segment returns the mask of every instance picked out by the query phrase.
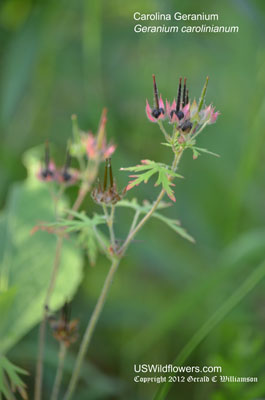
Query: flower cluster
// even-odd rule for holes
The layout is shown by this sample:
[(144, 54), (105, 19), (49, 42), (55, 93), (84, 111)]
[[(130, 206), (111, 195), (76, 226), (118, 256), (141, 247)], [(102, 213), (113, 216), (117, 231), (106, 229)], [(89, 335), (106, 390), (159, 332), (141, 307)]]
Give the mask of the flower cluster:
[[(206, 106), (202, 108), (203, 104), (199, 101), (198, 105), (195, 99), (191, 105), (189, 98), (189, 91), (187, 87), (187, 80), (185, 77), (182, 89), (182, 78), (179, 79), (179, 82), (177, 98), (171, 103), (166, 100), (166, 109), (162, 97), (163, 96), (158, 97), (158, 90), (154, 74), (153, 76), (154, 98), (154, 106), (152, 109), (146, 100), (146, 112), (148, 119), (152, 122), (157, 122), (168, 119), (169, 123), (174, 125), (178, 131), (184, 134), (192, 132), (193, 135), (200, 126), (215, 123), (219, 114), (212, 105)], [(205, 90), (209, 79), (207, 78)]]
[[(123, 198), (126, 192), (126, 188), (120, 193), (118, 192), (116, 183), (115, 182), (113, 178), (111, 163), (111, 159), (107, 158), (106, 160), (103, 186), (103, 188), (99, 181), (98, 186), (93, 189), (91, 193), (91, 195), (94, 201), (98, 204), (115, 204)], [(109, 186), (107, 189), (108, 179), (108, 173), (110, 182)]]
[(79, 178), (79, 171), (70, 167), (71, 163), (71, 157), (69, 151), (67, 151), (65, 164), (62, 168), (57, 168), (54, 162), (50, 158), (50, 154), (48, 142), (46, 142), (45, 151), (44, 161), (42, 166), (37, 173), (37, 178), (42, 181), (48, 182), (50, 181), (54, 181), (68, 186), (74, 184)]

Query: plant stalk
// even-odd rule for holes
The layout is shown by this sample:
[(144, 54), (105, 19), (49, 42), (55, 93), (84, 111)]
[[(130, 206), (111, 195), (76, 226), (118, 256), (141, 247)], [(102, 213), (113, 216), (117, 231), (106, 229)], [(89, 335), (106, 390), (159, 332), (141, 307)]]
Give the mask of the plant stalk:
[(58, 358), (58, 365), (55, 380), (52, 392), (51, 399), (52, 400), (57, 400), (58, 398), (59, 392), (63, 374), (64, 363), (65, 359), (66, 353), (67, 348), (63, 341), (60, 344), (60, 348)]
[(98, 320), (101, 313), (106, 300), (107, 295), (111, 286), (112, 281), (121, 259), (114, 257), (112, 263), (106, 278), (101, 292), (93, 312), (91, 316), (84, 335), (80, 346), (76, 361), (70, 382), (66, 393), (63, 400), (70, 400), (75, 390), (76, 386), (79, 376), (81, 367), (88, 348), (95, 328)]
[[(43, 360), (45, 343), (46, 331), (46, 326), (48, 313), (48, 309), (50, 301), (55, 285), (58, 273), (60, 263), (63, 241), (63, 236), (58, 236), (57, 243), (55, 251), (55, 257), (52, 271), (48, 289), (45, 300), (42, 320), (39, 331), (39, 337), (38, 354), (36, 370), (35, 386), (34, 395), (34, 400), (41, 400), (42, 396), (43, 365)], [(76, 200), (72, 208), (73, 211), (77, 211), (81, 205), (84, 199), (90, 188), (89, 183), (85, 187), (81, 187)], [(71, 220), (74, 216), (69, 214), (67, 219)]]

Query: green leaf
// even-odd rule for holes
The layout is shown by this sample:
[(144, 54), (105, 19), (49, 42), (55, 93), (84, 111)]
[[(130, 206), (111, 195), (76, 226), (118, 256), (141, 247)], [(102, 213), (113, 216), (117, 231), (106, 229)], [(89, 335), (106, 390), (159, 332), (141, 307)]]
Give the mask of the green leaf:
[(180, 222), (177, 220), (176, 220), (166, 217), (159, 213), (155, 212), (152, 216), (162, 221), (163, 222), (177, 233), (182, 237), (193, 243), (195, 243), (195, 242), (194, 238), (190, 235), (189, 235), (185, 229), (180, 226)]
[(208, 84), (208, 78), (207, 76), (206, 81), (203, 87), (199, 101), (198, 106), (198, 112), (202, 109), (204, 102), (205, 97)]
[(58, 222), (46, 223), (42, 224), (43, 226), (57, 228), (63, 228), (65, 233), (66, 232), (70, 233), (72, 232), (76, 232), (80, 230), (84, 230), (91, 229), (96, 226), (101, 224), (105, 224), (106, 220), (105, 216), (96, 214), (95, 213), (91, 219), (82, 212), (81, 213), (68, 210), (67, 213), (72, 215), (77, 219), (68, 220), (70, 219), (65, 218), (61, 218)]
[(18, 389), (19, 393), (22, 395), (23, 399), (27, 399), (26, 386), (23, 381), (19, 376), (19, 374), (28, 375), (28, 372), (21, 368), (13, 364), (4, 356), (0, 356), (0, 391), (8, 400), (10, 397), (10, 391), (6, 384), (5, 379), (9, 383), (10, 381), (10, 387), (12, 387), (14, 392)]
[[(194, 238), (190, 235), (189, 235), (185, 229), (180, 226), (180, 222), (178, 220), (169, 218), (156, 211), (152, 215), (153, 218), (157, 218), (163, 222), (181, 236), (186, 239), (193, 243), (195, 242)], [(138, 203), (136, 199), (131, 200), (133, 201), (123, 200), (121, 201), (116, 204), (117, 207), (126, 207), (131, 208), (137, 211), (141, 214), (146, 214), (149, 212), (153, 205), (150, 203), (146, 201), (141, 205)], [(160, 203), (157, 208), (157, 210), (166, 208), (172, 205), (170, 204), (172, 203), (161, 202)]]
[[(42, 221), (54, 221), (54, 211), (47, 185), (36, 180), (36, 172), (38, 165), (31, 151), (25, 158), (27, 166), (30, 170), (28, 179), (23, 183), (14, 185), (8, 196), (7, 205), (2, 219), (5, 223), (0, 224), (0, 237), (5, 238), (0, 244), (0, 251), (3, 255), (0, 261), (0, 277), (5, 276), (5, 286), (1, 286), (0, 303), (1, 316), (0, 333), (0, 353), (4, 353), (17, 343), (21, 338), (41, 320), (44, 301), (50, 279), (54, 259), (57, 236), (41, 231), (31, 235), (31, 229)], [(51, 309), (58, 309), (63, 305), (66, 299), (70, 299), (74, 294), (82, 278), (82, 260), (80, 251), (69, 240), (65, 240), (63, 246), (60, 267), (54, 293), (51, 300)]]
[(89, 227), (89, 228), (81, 230), (81, 231), (78, 237), (78, 241), (80, 244), (82, 248), (84, 248), (87, 253), (88, 258), (91, 266), (95, 266), (97, 257), (98, 249), (98, 244), (93, 228)]
[(161, 185), (166, 192), (169, 198), (173, 201), (175, 201), (175, 197), (171, 186), (175, 185), (171, 182), (171, 178), (177, 177), (182, 179), (182, 176), (173, 171), (170, 167), (165, 164), (159, 163), (149, 160), (142, 160), (142, 165), (132, 166), (134, 167), (121, 168), (121, 170), (136, 172), (141, 172), (141, 174), (133, 175), (129, 176), (136, 179), (128, 183), (127, 190), (128, 190), (138, 185), (143, 182), (147, 183), (148, 181), (153, 175), (158, 174), (158, 178), (155, 184), (155, 186)]
[(200, 152), (209, 154), (219, 158), (221, 156), (217, 154), (206, 149), (197, 147), (192, 147), (193, 153), (195, 152), (198, 156)]

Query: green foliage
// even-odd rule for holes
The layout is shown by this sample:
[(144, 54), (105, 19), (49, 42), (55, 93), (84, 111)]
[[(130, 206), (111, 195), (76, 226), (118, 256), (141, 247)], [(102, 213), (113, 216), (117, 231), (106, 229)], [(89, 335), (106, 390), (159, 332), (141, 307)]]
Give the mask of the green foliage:
[(27, 400), (26, 386), (22, 380), (18, 375), (27, 375), (27, 372), (21, 368), (13, 364), (5, 357), (0, 355), (0, 398), (2, 393), (7, 400), (14, 397), (10, 390), (14, 393), (17, 389), (23, 399)]
[(147, 183), (148, 181), (153, 175), (158, 174), (158, 178), (155, 184), (155, 186), (161, 185), (166, 192), (168, 196), (171, 200), (175, 201), (175, 197), (171, 186), (175, 186), (170, 180), (175, 177), (182, 178), (182, 176), (173, 171), (168, 165), (161, 163), (156, 163), (155, 161), (147, 160), (142, 160), (142, 165), (137, 165), (133, 167), (121, 168), (121, 170), (142, 173), (138, 175), (130, 175), (130, 177), (136, 178), (128, 183), (127, 190), (128, 190), (138, 185), (143, 182)]
[[(214, 313), (195, 333), (183, 348), (175, 359), (173, 363), (178, 366), (182, 365), (197, 347), (210, 333), (249, 293), (251, 291), (264, 279), (265, 275), (265, 262), (260, 263), (254, 270), (247, 278), (226, 300)], [(154, 400), (162, 400), (166, 399), (171, 384), (168, 380), (167, 382), (163, 383), (157, 391), (154, 397)]]
[[(154, 212), (151, 216), (160, 220), (172, 229), (178, 234), (184, 238), (192, 242), (194, 242), (194, 241), (193, 237), (189, 235), (185, 229), (180, 226), (180, 222), (178, 220), (169, 218), (165, 216), (158, 212)], [(140, 214), (147, 214), (150, 210), (152, 208), (152, 204), (146, 201), (144, 201), (142, 205), (139, 204), (136, 199), (130, 200), (132, 201), (124, 200), (118, 202), (116, 206), (121, 207), (126, 207), (131, 208), (138, 212), (140, 216)], [(158, 209), (163, 209), (168, 207), (172, 205), (169, 203), (161, 202), (158, 207)]]
[(98, 245), (93, 228), (89, 227), (85, 228), (83, 228), (80, 232), (78, 238), (78, 242), (81, 246), (86, 252), (91, 266), (94, 266), (96, 263), (98, 251)]
[[(36, 324), (40, 321), (45, 297), (47, 290), (54, 258), (56, 242), (56, 237), (48, 232), (39, 231), (32, 235), (31, 231), (42, 220), (51, 222), (54, 218), (54, 207), (46, 184), (38, 182), (35, 175), (38, 167), (36, 156), (36, 150), (26, 153), (25, 160), (29, 174), (25, 182), (13, 186), (9, 194), (6, 208), (2, 214), (0, 228), (0, 235), (3, 239), (0, 244), (3, 255), (0, 266), (0, 280), (1, 284), (0, 297), (1, 322), (0, 329), (0, 352), (4, 353), (9, 349)], [(51, 300), (51, 309), (56, 309), (62, 306), (66, 299), (70, 299), (76, 291), (82, 276), (82, 263), (80, 253), (69, 240), (63, 244), (62, 256), (58, 278), (53, 296)], [(66, 207), (61, 202), (58, 207)]]

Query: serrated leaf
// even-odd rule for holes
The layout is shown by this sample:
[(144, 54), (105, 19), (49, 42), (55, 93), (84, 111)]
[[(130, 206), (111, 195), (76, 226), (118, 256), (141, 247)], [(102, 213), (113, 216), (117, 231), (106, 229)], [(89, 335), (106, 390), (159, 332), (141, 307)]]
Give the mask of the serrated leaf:
[(177, 233), (182, 237), (193, 243), (195, 242), (194, 238), (190, 235), (189, 235), (185, 229), (180, 226), (180, 222), (177, 220), (176, 220), (166, 217), (159, 213), (155, 212), (153, 215), (153, 217), (154, 217), (161, 220), (162, 221)]
[(166, 192), (169, 198), (173, 201), (175, 201), (174, 193), (171, 187), (173, 184), (170, 179), (170, 177), (174, 178), (175, 177), (182, 178), (182, 176), (178, 174), (165, 164), (159, 163), (149, 160), (142, 160), (142, 165), (137, 165), (133, 167), (121, 168), (121, 170), (136, 172), (143, 172), (139, 175), (132, 175), (130, 176), (136, 179), (130, 181), (126, 189), (129, 190), (135, 186), (136, 186), (143, 182), (147, 183), (150, 178), (155, 174), (158, 173), (158, 178), (155, 184), (155, 186), (161, 185)]
[(6, 398), (10, 398), (9, 388), (6, 385), (4, 380), (4, 376), (6, 376), (6, 380), (10, 381), (10, 385), (13, 389), (15, 392), (17, 388), (19, 392), (25, 400), (28, 398), (25, 390), (26, 386), (22, 379), (19, 376), (19, 374), (26, 375), (28, 375), (28, 372), (21, 368), (11, 363), (6, 357), (2, 356), (0, 356), (0, 394), (3, 393)]
[(197, 147), (192, 147), (193, 151), (195, 151), (209, 154), (219, 158), (221, 156), (217, 154), (206, 149)]
[(90, 218), (82, 212), (80, 213), (69, 210), (66, 212), (72, 215), (78, 219), (74, 219), (70, 220), (66, 218), (61, 218), (59, 221), (51, 223), (47, 223), (43, 224), (43, 226), (55, 228), (63, 228), (65, 232), (69, 233), (74, 232), (84, 229), (84, 230), (92, 228), (100, 224), (105, 224), (106, 220), (105, 216), (96, 214), (94, 214), (92, 218)]
[[(131, 200), (123, 200), (119, 201), (116, 205), (116, 207), (125, 207), (133, 209), (136, 211), (139, 211), (139, 213), (147, 213), (152, 208), (153, 204), (145, 200), (143, 203), (144, 204), (139, 204), (136, 198), (135, 198)], [(167, 208), (172, 206), (172, 203), (168, 202), (161, 201), (158, 206), (157, 209), (162, 209)]]
[[(163, 222), (177, 233), (182, 237), (193, 243), (195, 242), (194, 238), (190, 235), (189, 235), (185, 229), (180, 226), (180, 221), (178, 220), (169, 218), (156, 211), (152, 215), (153, 218), (157, 218)], [(134, 199), (130, 201), (126, 200), (123, 200), (117, 203), (116, 207), (126, 207), (131, 208), (137, 211), (141, 214), (147, 214), (150, 210), (152, 208), (153, 204), (146, 202), (142, 205), (138, 204), (137, 200), (135, 199)], [(162, 202), (158, 205), (157, 210), (166, 208), (172, 205), (169, 203)]]

